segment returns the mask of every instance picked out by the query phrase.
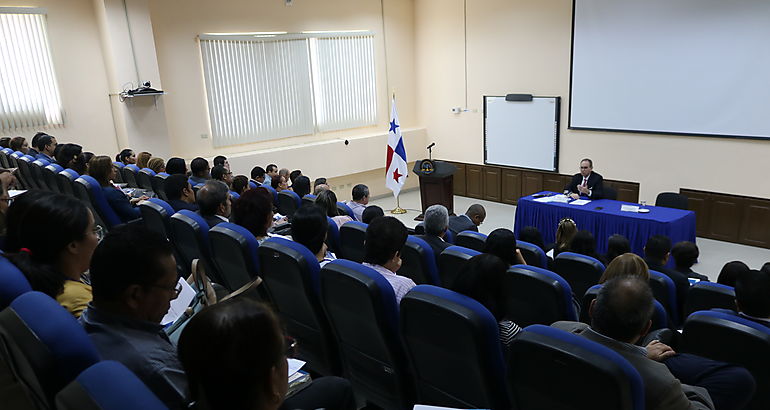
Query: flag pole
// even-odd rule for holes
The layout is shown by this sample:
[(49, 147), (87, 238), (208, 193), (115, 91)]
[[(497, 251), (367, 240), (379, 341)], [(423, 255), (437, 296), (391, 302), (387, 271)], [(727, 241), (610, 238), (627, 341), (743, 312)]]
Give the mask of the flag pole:
[[(404, 214), (408, 212), (404, 209), (400, 207), (400, 191), (399, 189), (399, 194), (396, 195), (397, 205), (394, 209), (390, 211), (392, 215), (393, 214)], [(395, 100), (396, 98), (395, 94), (395, 90), (393, 90), (392, 93), (392, 103), (395, 104)], [(408, 169), (407, 172), (408, 174)]]

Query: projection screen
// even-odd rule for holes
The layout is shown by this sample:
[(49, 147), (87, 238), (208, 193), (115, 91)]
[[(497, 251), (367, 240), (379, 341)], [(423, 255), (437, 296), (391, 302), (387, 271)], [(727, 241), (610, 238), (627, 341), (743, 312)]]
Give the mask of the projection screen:
[(570, 103), (570, 128), (756, 138), (770, 138), (770, 0), (574, 0), (574, 8)]

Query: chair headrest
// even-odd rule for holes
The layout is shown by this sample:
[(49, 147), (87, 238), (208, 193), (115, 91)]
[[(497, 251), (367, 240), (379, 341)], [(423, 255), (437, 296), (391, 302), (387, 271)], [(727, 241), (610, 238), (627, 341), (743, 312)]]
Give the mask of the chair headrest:
[(31, 286), (24, 275), (14, 264), (4, 257), (0, 256), (0, 310), (11, 304), (15, 298), (24, 293), (32, 291)]
[(53, 163), (48, 165), (44, 168), (46, 169), (53, 172), (58, 174), (59, 172), (63, 171), (63, 168), (59, 164)]
[(549, 282), (556, 282), (560, 289), (564, 305), (567, 311), (568, 320), (578, 320), (578, 315), (572, 302), (572, 290), (568, 282), (559, 275), (546, 269), (528, 265), (512, 265), (509, 271), (520, 274), (526, 274), (530, 276), (537, 277)]
[(175, 212), (171, 206), (165, 201), (159, 198), (149, 198), (148, 201), (157, 205), (161, 207), (165, 210), (166, 214), (165, 217), (169, 217), (175, 213)]
[(139, 170), (139, 172), (152, 176), (156, 176), (156, 172), (149, 168), (143, 168)]
[(316, 258), (309, 249), (303, 245), (293, 241), (278, 237), (273, 237), (262, 243), (261, 247), (267, 247), (273, 249), (287, 248), (299, 254), (299, 255), (305, 262), (304, 268), (306, 268), (310, 276), (310, 280), (317, 295), (320, 295), (320, 277), (319, 279), (320, 266)]
[(94, 178), (88, 175), (82, 175), (75, 180), (84, 185), (88, 190), (93, 204), (97, 209), (105, 221), (110, 226), (115, 226), (120, 224), (121, 220), (108, 202), (100, 185)]
[(113, 165), (117, 167), (118, 168), (124, 168), (125, 164), (124, 163), (115, 161), (114, 163), (113, 161)]
[(195, 229), (199, 234), (201, 243), (207, 244), (209, 240), (208, 235), (209, 228), (208, 224), (203, 217), (199, 214), (195, 212), (188, 210), (181, 210), (172, 216), (172, 218), (178, 219), (186, 223)]
[(368, 226), (369, 225), (355, 220), (353, 221), (349, 221), (345, 223), (339, 228), (341, 234), (343, 230), (353, 230), (360, 231), (365, 233)]
[(75, 170), (68, 168), (58, 173), (61, 175), (65, 175), (64, 176), (71, 180), (76, 180), (79, 176), (79, 175)]
[(592, 257), (576, 253), (570, 252), (563, 252), (557, 255), (556, 259), (564, 259), (573, 261), (577, 261), (589, 264), (594, 267), (603, 271), (605, 270), (605, 266), (598, 260)]
[(297, 207), (300, 207), (302, 203), (301, 198), (295, 192), (288, 190), (284, 190), (277, 194), (280, 196), (287, 196), (293, 199), (296, 204)]
[(138, 377), (122, 364), (118, 362), (105, 360), (93, 365), (81, 373), (77, 378), (77, 382), (97, 404), (100, 408), (109, 409), (117, 409), (130, 408), (154, 410), (168, 409), (148, 388)]
[(699, 311), (693, 312), (686, 320), (685, 325), (692, 320), (697, 320), (700, 318), (704, 318), (728, 321), (743, 325), (759, 331), (770, 336), (770, 328), (746, 318), (744, 318), (733, 312), (729, 313), (721, 309), (716, 310)]
[(428, 270), (423, 272), (433, 284), (441, 284), (438, 274), (438, 269), (436, 263), (436, 259), (432, 247), (427, 242), (422, 239), (412, 235), (407, 236), (407, 244), (417, 245), (421, 250), (420, 254), (421, 258), (421, 262), (424, 269)]
[(237, 235), (242, 239), (243, 239), (247, 247), (250, 258), (250, 262), (255, 269), (258, 269), (259, 265), (258, 258), (258, 252), (259, 243), (252, 233), (248, 229), (236, 224), (228, 222), (222, 222), (214, 227), (208, 232), (223, 232), (230, 231), (226, 234), (230, 235), (232, 233)]
[(469, 258), (481, 254), (479, 251), (472, 249), (456, 245), (453, 245), (446, 248), (442, 253), (453, 254), (458, 254), (467, 255)]

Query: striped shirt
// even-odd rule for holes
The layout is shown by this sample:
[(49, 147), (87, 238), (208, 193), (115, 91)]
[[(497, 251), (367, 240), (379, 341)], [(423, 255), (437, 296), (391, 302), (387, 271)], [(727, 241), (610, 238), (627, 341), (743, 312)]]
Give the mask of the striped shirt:
[(363, 263), (363, 265), (372, 268), (383, 276), (390, 284), (393, 288), (397, 303), (399, 303), (404, 295), (416, 285), (412, 279), (399, 275), (382, 266), (368, 263)]
[(503, 346), (506, 347), (510, 346), (514, 338), (521, 330), (521, 329), (518, 325), (511, 321), (503, 320), (498, 323), (499, 335), (499, 339)]

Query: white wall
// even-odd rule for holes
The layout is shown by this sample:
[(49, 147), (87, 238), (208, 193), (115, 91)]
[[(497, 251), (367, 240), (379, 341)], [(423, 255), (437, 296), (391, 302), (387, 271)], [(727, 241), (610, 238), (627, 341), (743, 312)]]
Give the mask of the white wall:
[(770, 198), (770, 183), (765, 181), (770, 155), (770, 141), (568, 130), (569, 88), (572, 0), (467, 0), (468, 108), (478, 111), (452, 115), (451, 107), (465, 106), (463, 0), (415, 0), (415, 47), (418, 94), (418, 123), (426, 128), (429, 138), (438, 142), (433, 154), (440, 158), (479, 164), (483, 163), (483, 95), (499, 95), (518, 92), (563, 97), (559, 162), (561, 173), (576, 173), (580, 158), (592, 157), (596, 171), (608, 178), (641, 182), (640, 198), (651, 202), (660, 191), (677, 191), (681, 187)]

